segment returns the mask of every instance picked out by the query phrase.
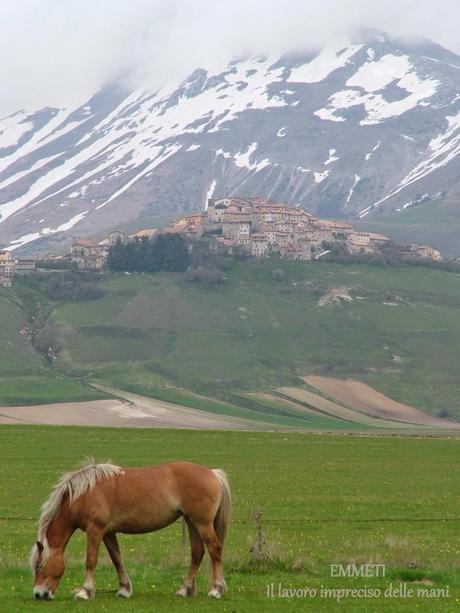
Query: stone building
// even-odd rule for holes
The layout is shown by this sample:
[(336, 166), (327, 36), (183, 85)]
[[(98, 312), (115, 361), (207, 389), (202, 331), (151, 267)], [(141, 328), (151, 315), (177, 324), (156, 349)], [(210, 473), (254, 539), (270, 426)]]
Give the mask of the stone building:
[(101, 270), (107, 260), (109, 250), (111, 246), (109, 240), (100, 243), (89, 239), (79, 239), (74, 241), (71, 247), (71, 261), (76, 264), (77, 268), (81, 271), (97, 271)]
[(6, 287), (10, 287), (15, 273), (15, 262), (10, 251), (4, 250), (0, 250), (0, 284)]
[(15, 273), (19, 275), (27, 275), (34, 274), (36, 270), (36, 260), (33, 258), (20, 258), (16, 260)]

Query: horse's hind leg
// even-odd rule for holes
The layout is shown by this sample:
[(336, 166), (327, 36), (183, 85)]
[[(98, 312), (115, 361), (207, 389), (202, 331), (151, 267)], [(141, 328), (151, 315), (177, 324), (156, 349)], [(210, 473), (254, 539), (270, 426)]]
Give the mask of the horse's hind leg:
[(130, 598), (133, 592), (132, 584), (125, 570), (116, 534), (114, 533), (108, 533), (104, 536), (103, 540), (113, 564), (117, 572), (119, 581), (120, 588), (116, 595), (123, 598)]
[(82, 588), (75, 593), (75, 598), (85, 600), (93, 599), (95, 595), (94, 573), (97, 563), (100, 545), (103, 536), (103, 532), (100, 528), (93, 524), (89, 524), (86, 529), (87, 539), (86, 573), (86, 575)]
[(227, 588), (222, 571), (222, 565), (221, 561), (222, 555), (222, 545), (216, 535), (213, 524), (212, 523), (205, 525), (198, 525), (197, 527), (201, 537), (205, 543), (212, 562), (213, 574), (213, 588), (209, 591), (208, 596), (220, 598), (222, 594), (226, 592)]
[(182, 597), (193, 596), (196, 592), (196, 579), (202, 559), (204, 555), (204, 543), (199, 533), (191, 521), (187, 518), (185, 518), (188, 527), (191, 549), (191, 562), (188, 573), (181, 588), (175, 594)]

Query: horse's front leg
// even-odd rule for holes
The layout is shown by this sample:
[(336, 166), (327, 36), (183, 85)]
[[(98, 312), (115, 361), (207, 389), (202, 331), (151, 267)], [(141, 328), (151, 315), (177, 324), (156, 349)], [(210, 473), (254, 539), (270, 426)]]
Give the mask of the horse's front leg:
[(86, 531), (87, 537), (86, 573), (85, 579), (82, 588), (77, 591), (75, 598), (80, 599), (89, 600), (95, 597), (94, 573), (97, 563), (100, 545), (103, 535), (103, 530), (94, 524), (88, 524)]
[(131, 597), (133, 590), (132, 584), (124, 568), (120, 550), (116, 534), (114, 533), (108, 533), (102, 538), (107, 549), (118, 575), (120, 588), (116, 595), (125, 598)]

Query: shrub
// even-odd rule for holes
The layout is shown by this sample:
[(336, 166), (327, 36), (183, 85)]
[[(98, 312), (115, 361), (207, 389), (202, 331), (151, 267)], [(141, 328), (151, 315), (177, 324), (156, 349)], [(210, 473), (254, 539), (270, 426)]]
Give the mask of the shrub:
[(241, 246), (237, 245), (233, 247), (233, 258), (239, 261), (243, 261), (247, 260), (250, 256), (250, 254), (247, 249)]
[(214, 268), (206, 268), (200, 265), (199, 267), (188, 270), (186, 276), (187, 281), (200, 284), (206, 286), (212, 286), (223, 282), (224, 278), (222, 272)]
[(272, 271), (272, 276), (275, 281), (282, 281), (284, 280), (286, 276), (284, 271), (280, 269), (276, 269)]
[(48, 285), (47, 292), (48, 298), (52, 300), (93, 300), (102, 298), (105, 294), (104, 290), (93, 280), (95, 276), (89, 276), (68, 272), (62, 272)]

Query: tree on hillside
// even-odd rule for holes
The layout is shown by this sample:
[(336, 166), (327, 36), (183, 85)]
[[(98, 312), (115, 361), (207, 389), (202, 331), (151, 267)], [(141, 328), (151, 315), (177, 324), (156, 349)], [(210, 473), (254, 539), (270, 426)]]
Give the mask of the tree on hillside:
[(185, 271), (189, 266), (191, 259), (184, 239), (179, 234), (161, 234), (152, 241), (146, 237), (124, 244), (119, 241), (110, 249), (107, 262), (108, 268), (115, 272), (155, 272), (159, 271), (178, 272)]
[(120, 239), (110, 248), (108, 255), (107, 261), (107, 265), (109, 269), (115, 272), (125, 271), (127, 263), (126, 260), (126, 251), (125, 246)]
[(153, 244), (151, 252), (151, 261), (154, 265), (154, 269), (172, 272), (182, 272), (186, 270), (190, 264), (191, 258), (184, 240), (179, 234), (160, 234), (156, 239)]

